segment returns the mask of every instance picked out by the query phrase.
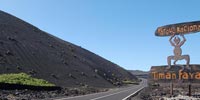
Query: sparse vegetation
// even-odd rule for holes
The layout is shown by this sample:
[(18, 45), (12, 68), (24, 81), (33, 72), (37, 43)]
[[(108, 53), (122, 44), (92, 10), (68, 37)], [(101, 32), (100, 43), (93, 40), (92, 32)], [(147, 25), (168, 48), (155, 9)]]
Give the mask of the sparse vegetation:
[(17, 84), (25, 85), (40, 86), (55, 86), (54, 84), (50, 83), (49, 82), (42, 79), (38, 79), (34, 78), (29, 75), (28, 75), (25, 73), (20, 73), (16, 74), (1, 74), (0, 77), (0, 83), (4, 83)]
[(28, 71), (29, 74), (33, 74), (31, 75), (38, 73), (36, 71), (32, 69), (33, 70)]
[(73, 57), (76, 58), (78, 57), (74, 54)]
[(36, 55), (35, 52), (31, 52), (32, 55)]
[(0, 44), (3, 45), (5, 43), (2, 41), (0, 41)]
[(10, 50), (7, 50), (6, 53), (6, 55), (11, 56), (13, 56), (13, 52), (12, 54)]
[(69, 44), (68, 46), (71, 52), (75, 52), (75, 48), (71, 45)]
[(35, 28), (32, 29), (32, 30), (37, 33), (38, 31), (39, 33), (39, 29)]
[(63, 64), (67, 65), (69, 64), (65, 61), (64, 60)]
[(113, 72), (112, 74), (113, 78), (115, 75)]
[(20, 60), (20, 57), (16, 57), (16, 60)]
[(17, 40), (11, 37), (7, 37), (8, 40), (12, 41), (16, 41)]
[(98, 78), (98, 76), (94, 74), (93, 76), (94, 78)]
[(83, 76), (85, 76), (87, 75), (83, 72), (81, 72), (82, 77)]
[(55, 47), (51, 44), (49, 44), (49, 47), (53, 48)]
[(151, 83), (153, 84), (149, 84), (149, 86), (158, 87), (161, 85), (158, 83)]
[(98, 73), (98, 69), (93, 70), (96, 72), (94, 73)]
[(69, 77), (73, 77), (71, 73), (70, 72)]
[(106, 73), (104, 73), (103, 76), (106, 77)]
[(55, 74), (51, 74), (52, 77), (56, 79), (58, 78)]
[(76, 72), (78, 72), (78, 70), (76, 69), (73, 70)]
[(77, 79), (70, 73), (69, 72), (68, 76), (74, 79)]
[(6, 67), (6, 70), (10, 70), (10, 68)]
[(75, 52), (75, 49), (74, 48), (70, 48), (71, 52)]
[(19, 66), (17, 66), (18, 71), (19, 70), (21, 70), (23, 69)]

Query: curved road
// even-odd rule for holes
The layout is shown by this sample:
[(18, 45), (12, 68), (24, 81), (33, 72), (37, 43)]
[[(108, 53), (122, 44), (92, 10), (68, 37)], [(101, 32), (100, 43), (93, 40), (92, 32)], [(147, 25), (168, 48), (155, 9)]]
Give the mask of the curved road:
[(128, 87), (122, 88), (120, 88), (112, 90), (105, 92), (90, 94), (81, 96), (69, 97), (57, 99), (54, 100), (126, 100), (126, 98), (130, 95), (134, 94), (139, 90), (147, 86), (147, 81), (146, 79), (142, 79), (142, 83), (141, 81), (140, 85), (136, 85)]

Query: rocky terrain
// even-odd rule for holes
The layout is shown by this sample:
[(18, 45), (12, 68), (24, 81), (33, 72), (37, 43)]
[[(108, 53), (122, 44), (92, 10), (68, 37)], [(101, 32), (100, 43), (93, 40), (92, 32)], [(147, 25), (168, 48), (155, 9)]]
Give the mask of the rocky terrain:
[(24, 21), (21, 20), (13, 16), (2, 11), (0, 11), (0, 74), (5, 73), (16, 73), (23, 72), (37, 78), (44, 79), (58, 86), (65, 87), (79, 87), (83, 86), (100, 87), (113, 87), (116, 85), (120, 85), (124, 79), (129, 80), (137, 80), (137, 78), (129, 72), (117, 65), (81, 47), (60, 39), (33, 26)]
[[(132, 98), (132, 100), (200, 100), (200, 88), (199, 90), (200, 85), (198, 84), (192, 84), (191, 95), (191, 97), (188, 96), (188, 84), (186, 83), (183, 84), (175, 83), (174, 82), (173, 95), (170, 94), (170, 84), (168, 83), (164, 83), (162, 84), (157, 84), (149, 85), (149, 87), (144, 88), (138, 95)], [(188, 98), (190, 99), (185, 99)]]
[(88, 94), (92, 93), (101, 92), (107, 91), (109, 89), (97, 88), (99, 89), (95, 88), (81, 87), (79, 88), (63, 88), (62, 90), (46, 91), (40, 91), (26, 90), (28, 89), (22, 90), (0, 90), (0, 100), (23, 100), (42, 99), (51, 100), (51, 99), (53, 100), (53, 98), (57, 98), (69, 96), (75, 96)]

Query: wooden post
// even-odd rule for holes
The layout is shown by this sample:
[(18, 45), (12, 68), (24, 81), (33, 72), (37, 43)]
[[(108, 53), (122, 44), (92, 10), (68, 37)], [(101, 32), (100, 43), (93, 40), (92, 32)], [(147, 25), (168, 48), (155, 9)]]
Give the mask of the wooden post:
[[(192, 79), (190, 78), (189, 77), (189, 81), (188, 90), (189, 88), (188, 93), (189, 98), (191, 95), (191, 91), (192, 93), (191, 88), (191, 83)], [(188, 71), (191, 72), (191, 69)]]
[(189, 89), (188, 92), (188, 96), (191, 96), (191, 83), (189, 83), (188, 88)]
[(171, 82), (170, 87), (170, 95), (173, 96), (173, 82)]

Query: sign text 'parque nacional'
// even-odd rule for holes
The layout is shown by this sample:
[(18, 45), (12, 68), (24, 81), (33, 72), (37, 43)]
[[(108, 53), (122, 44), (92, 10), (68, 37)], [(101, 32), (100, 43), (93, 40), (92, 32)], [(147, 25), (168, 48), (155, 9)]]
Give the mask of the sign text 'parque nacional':
[(175, 24), (168, 25), (164, 26), (158, 27), (155, 33), (156, 36), (171, 36), (175, 34), (176, 35), (182, 34), (186, 34), (200, 32), (200, 21), (194, 21), (192, 22), (187, 22)]

